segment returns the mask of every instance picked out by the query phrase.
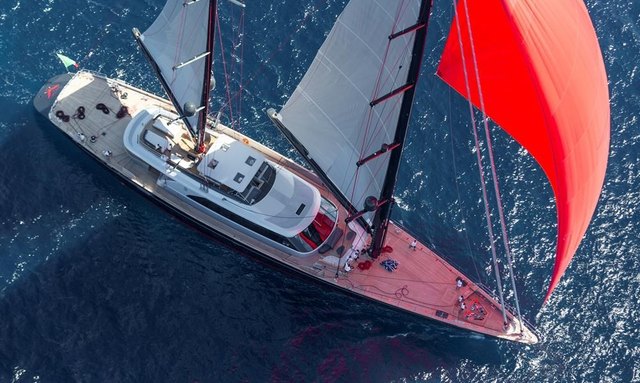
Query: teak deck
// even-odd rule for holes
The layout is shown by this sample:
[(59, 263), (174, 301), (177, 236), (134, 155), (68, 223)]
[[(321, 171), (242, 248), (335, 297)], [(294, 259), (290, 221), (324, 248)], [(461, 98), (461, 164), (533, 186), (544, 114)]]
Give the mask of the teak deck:
[[(109, 80), (99, 75), (83, 71), (78, 73), (61, 89), (55, 89), (52, 82), (45, 84), (34, 102), (48, 102), (43, 97), (57, 96), (48, 117), (61, 130), (104, 165), (148, 196), (157, 200), (175, 213), (182, 215), (199, 226), (217, 233), (253, 251), (322, 281), (364, 297), (450, 325), (509, 340), (532, 344), (538, 342), (538, 337), (527, 324), (523, 324), (511, 313), (507, 312), (508, 323), (505, 327), (500, 306), (492, 296), (467, 278), (443, 259), (418, 241), (415, 251), (410, 245), (414, 238), (400, 227), (392, 223), (389, 228), (385, 245), (393, 249), (374, 260), (363, 254), (351, 264), (352, 270), (345, 273), (343, 265), (351, 247), (353, 234), (347, 235), (351, 230), (344, 224), (345, 210), (340, 208), (338, 225), (345, 231), (333, 250), (321, 255), (317, 254), (306, 257), (292, 256), (248, 236), (187, 205), (157, 186), (156, 181), (161, 173), (131, 156), (124, 147), (123, 135), (132, 115), (143, 108), (154, 104), (173, 111), (173, 106), (165, 100), (116, 80)], [(330, 193), (313, 173), (261, 144), (239, 133), (218, 124), (217, 129), (254, 148), (276, 163), (282, 165), (315, 185), (325, 197), (330, 197)], [(388, 258), (398, 262), (398, 268), (391, 273), (379, 264)], [(67, 123), (55, 115), (60, 110), (70, 117)], [(118, 119), (116, 115), (124, 105), (129, 113)], [(109, 109), (108, 115), (95, 107), (101, 102)], [(464, 287), (456, 287), (456, 278), (464, 279)], [(463, 311), (460, 307), (459, 298), (462, 294), (466, 307)], [(84, 106), (84, 118), (79, 118), (78, 111), (79, 106)], [(366, 270), (363, 266), (368, 259), (372, 265)], [(481, 306), (485, 315), (479, 314)], [(334, 205), (340, 205), (332, 198)], [(340, 253), (335, 250), (342, 246)]]

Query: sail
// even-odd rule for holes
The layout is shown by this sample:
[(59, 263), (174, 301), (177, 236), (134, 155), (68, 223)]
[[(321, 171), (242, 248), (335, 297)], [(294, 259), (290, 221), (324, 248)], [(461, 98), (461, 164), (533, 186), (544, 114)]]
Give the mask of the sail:
[(480, 102), (467, 24), (468, 20), (471, 28), (481, 89), (486, 113), (526, 149), (539, 163), (549, 180), (556, 198), (558, 239), (555, 264), (545, 300), (550, 296), (570, 262), (592, 218), (603, 184), (609, 151), (610, 121), (608, 86), (603, 60), (594, 29), (585, 6), (581, 0), (500, 0), (466, 1), (460, 0), (456, 9), (462, 33), (458, 33), (454, 19), (438, 70), (439, 77), (468, 99), (461, 56), (460, 39), (463, 47), (470, 88), (470, 99), (477, 108)]
[(420, 7), (420, 0), (387, 1), (351, 0), (339, 17), (302, 80), (284, 106), (280, 114), (283, 123), (308, 152), (308, 156), (313, 159), (353, 206), (361, 209), (367, 196), (379, 197), (389, 161), (389, 151), (359, 166), (355, 163), (380, 150), (383, 144), (393, 144), (403, 93), (399, 93), (372, 107), (369, 103), (390, 93), (406, 84), (415, 36), (412, 32), (389, 38), (392, 33), (399, 32), (416, 24)]
[[(210, 77), (210, 66), (211, 54), (208, 48), (212, 11), (210, 7), (210, 0), (168, 0), (163, 9), (155, 21), (140, 37), (140, 41), (159, 69), (159, 74), (166, 85), (171, 98), (181, 115), (183, 114), (183, 107), (186, 102), (192, 103), (199, 108), (207, 105)], [(202, 111), (186, 119), (193, 132), (199, 127), (200, 121), (206, 114)]]

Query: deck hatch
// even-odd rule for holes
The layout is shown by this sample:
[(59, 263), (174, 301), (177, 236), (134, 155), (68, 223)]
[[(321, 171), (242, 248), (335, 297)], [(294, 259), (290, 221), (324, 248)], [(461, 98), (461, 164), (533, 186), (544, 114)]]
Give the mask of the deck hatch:
[(302, 212), (306, 206), (304, 203), (300, 205), (296, 212), (296, 216), (297, 215), (299, 216)]
[(449, 314), (445, 312), (440, 310), (436, 310), (436, 316), (441, 317), (439, 318), (447, 319), (449, 315)]

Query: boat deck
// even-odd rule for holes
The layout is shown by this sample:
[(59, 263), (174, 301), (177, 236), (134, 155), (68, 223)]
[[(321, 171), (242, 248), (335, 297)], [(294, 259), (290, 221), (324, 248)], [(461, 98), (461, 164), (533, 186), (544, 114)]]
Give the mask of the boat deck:
[[(370, 268), (364, 270), (360, 267), (356, 267), (340, 280), (340, 284), (389, 304), (430, 317), (435, 317), (456, 326), (482, 332), (490, 331), (493, 335), (504, 334), (504, 321), (501, 311), (493, 298), (452, 266), (420, 242), (416, 243), (415, 250), (411, 245), (414, 239), (401, 228), (392, 223), (385, 243), (391, 252), (385, 252), (373, 262)], [(389, 271), (381, 264), (390, 260), (397, 262), (397, 268)], [(509, 327), (515, 326), (517, 320), (508, 314)], [(460, 296), (466, 307), (462, 310)], [(457, 280), (461, 280), (462, 286), (458, 287)]]
[[(50, 120), (80, 146), (112, 170), (132, 183), (149, 196), (228, 238), (291, 268), (353, 293), (432, 319), (454, 326), (505, 339), (526, 343), (535, 343), (539, 340), (533, 331), (508, 312), (506, 327), (499, 305), (494, 298), (425, 246), (418, 242), (413, 250), (411, 243), (415, 239), (394, 223), (389, 227), (386, 244), (390, 251), (373, 260), (364, 254), (350, 264), (352, 268), (349, 272), (344, 271), (344, 264), (353, 247), (358, 248), (359, 235), (343, 223), (346, 213), (344, 209), (339, 210), (339, 226), (345, 232), (332, 249), (324, 254), (314, 254), (307, 257), (294, 256), (272, 247), (212, 218), (200, 211), (185, 204), (156, 184), (160, 173), (131, 156), (124, 147), (123, 138), (125, 129), (138, 110), (154, 105), (174, 109), (168, 101), (123, 83), (83, 71), (76, 74), (60, 92), (49, 114)], [(254, 148), (276, 163), (284, 166), (318, 187), (324, 196), (331, 195), (314, 174), (274, 151), (239, 133), (219, 125), (218, 130)], [(397, 267), (388, 271), (381, 263), (386, 260), (397, 261)], [(37, 97), (41, 98), (53, 87), (52, 83), (47, 83)], [(459, 278), (464, 281), (464, 286), (458, 287), (455, 282)], [(464, 298), (465, 308), (461, 310), (459, 296)], [(190, 150), (190, 144), (185, 142), (183, 149)], [(331, 198), (335, 205), (340, 206), (335, 199)], [(84, 112), (79, 112), (82, 105)]]

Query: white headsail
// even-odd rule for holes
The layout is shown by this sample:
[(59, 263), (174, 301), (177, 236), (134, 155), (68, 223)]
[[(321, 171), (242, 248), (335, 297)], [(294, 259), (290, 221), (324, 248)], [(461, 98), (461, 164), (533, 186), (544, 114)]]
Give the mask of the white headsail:
[[(202, 101), (205, 84), (209, 84), (210, 74), (205, 72), (207, 67), (206, 60), (211, 54), (207, 49), (210, 20), (210, 0), (168, 0), (162, 11), (154, 22), (140, 37), (140, 41), (159, 69), (159, 74), (170, 89), (172, 100), (181, 111), (186, 102), (191, 102), (198, 108), (203, 106)], [(199, 113), (187, 119), (192, 129), (196, 129), (204, 113)]]
[(317, 54), (313, 62), (300, 83), (281, 111), (283, 124), (307, 150), (309, 154), (354, 206), (362, 208), (364, 200), (368, 195), (379, 197), (388, 164), (388, 152), (357, 167), (357, 161), (379, 151), (383, 144), (393, 145), (400, 107), (403, 96), (401, 92), (372, 107), (369, 103), (405, 85), (410, 64), (415, 34), (409, 33), (390, 39), (390, 35), (415, 25), (418, 19), (420, 0), (389, 1), (385, 0), (352, 0), (342, 13)]

